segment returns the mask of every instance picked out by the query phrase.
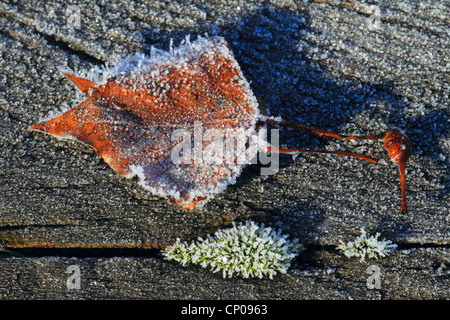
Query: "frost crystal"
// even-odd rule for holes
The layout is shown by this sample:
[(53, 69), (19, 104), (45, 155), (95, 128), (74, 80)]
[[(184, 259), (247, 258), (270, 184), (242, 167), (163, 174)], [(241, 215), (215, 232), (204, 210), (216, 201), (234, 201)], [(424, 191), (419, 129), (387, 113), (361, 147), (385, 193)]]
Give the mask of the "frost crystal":
[(393, 252), (398, 246), (387, 240), (378, 241), (379, 233), (374, 236), (370, 236), (368, 237), (364, 229), (365, 228), (361, 228), (361, 235), (352, 242), (345, 243), (341, 241), (341, 244), (337, 247), (348, 257), (360, 257), (360, 262), (364, 262), (366, 258), (375, 258), (382, 257), (386, 256), (389, 252)]
[(197, 242), (188, 243), (182, 242), (178, 239), (175, 243), (164, 250), (163, 254), (168, 261), (176, 261), (185, 266), (192, 263), (202, 266), (203, 268), (210, 267), (213, 272), (222, 271), (224, 279), (227, 275), (230, 279), (234, 274), (247, 278), (262, 278), (267, 275), (271, 280), (277, 272), (286, 273), (291, 261), (299, 252), (302, 247), (295, 238), (293, 241), (287, 240), (287, 235), (281, 236), (281, 230), (276, 231), (271, 228), (264, 228), (264, 225), (258, 226), (252, 221), (247, 221), (246, 223), (237, 225), (233, 223), (233, 228), (217, 231), (213, 237), (209, 236), (205, 239), (199, 238)]

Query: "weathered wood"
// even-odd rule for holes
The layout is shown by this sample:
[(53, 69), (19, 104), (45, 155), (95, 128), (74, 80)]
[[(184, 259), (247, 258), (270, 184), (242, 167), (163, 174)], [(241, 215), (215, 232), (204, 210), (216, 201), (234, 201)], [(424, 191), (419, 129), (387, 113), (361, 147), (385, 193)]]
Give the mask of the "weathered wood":
[[(449, 269), (450, 261), (450, 253), (449, 249), (433, 248), (401, 250), (380, 261), (368, 261), (364, 263), (349, 259), (333, 251), (323, 250), (303, 253), (299, 258), (297, 266), (285, 275), (277, 275), (274, 280), (236, 279), (224, 279), (220, 273), (213, 273), (200, 267), (190, 267), (182, 269), (176, 264), (153, 258), (93, 258), (89, 259), (48, 257), (40, 258), (8, 258), (0, 259), (0, 269), (2, 273), (0, 280), (0, 299), (169, 299), (241, 299), (256, 300), (279, 299), (447, 299), (450, 285)], [(378, 265), (380, 269), (380, 289), (370, 289), (367, 284), (373, 274), (367, 270), (370, 265)], [(78, 275), (73, 266), (79, 269), (79, 282), (73, 278)]]
[[(448, 134), (449, 108), (449, 8), (439, 1), (401, 1), (380, 4), (380, 25), (375, 24), (368, 5), (351, 2), (319, 1), (313, 2), (253, 3), (223, 4), (196, 2), (144, 3), (109, 1), (100, 7), (88, 2), (69, 8), (65, 2), (52, 1), (37, 5), (33, 2), (0, 3), (0, 191), (0, 248), (142, 248), (163, 247), (178, 238), (193, 239), (229, 225), (231, 221), (250, 219), (279, 227), (306, 244), (331, 245), (354, 239), (362, 227), (400, 244), (440, 245), (445, 252), (450, 244), (449, 215), (450, 140)], [(49, 136), (28, 132), (26, 128), (52, 113), (60, 111), (76, 97), (76, 90), (57, 69), (64, 67), (83, 69), (139, 51), (148, 51), (150, 44), (167, 50), (172, 37), (176, 45), (188, 34), (196, 35), (205, 32), (216, 32), (227, 39), (256, 95), (263, 99), (271, 113), (287, 120), (343, 133), (374, 134), (395, 126), (404, 129), (412, 140), (413, 154), (407, 166), (407, 197), (410, 210), (407, 215), (400, 214), (400, 186), (397, 166), (388, 159), (380, 142), (365, 143), (327, 139), (286, 130), (280, 131), (280, 142), (290, 147), (339, 149), (368, 154), (382, 159), (374, 165), (350, 158), (313, 155), (280, 158), (280, 171), (274, 176), (261, 176), (259, 165), (247, 167), (236, 183), (201, 209), (186, 212), (142, 190), (136, 181), (118, 177), (90, 148), (75, 141), (59, 141)], [(301, 294), (293, 283), (306, 284), (291, 275), (279, 282), (253, 281), (251, 289), (271, 298), (265, 286), (278, 288), (271, 297), (349, 297), (352, 291), (348, 285), (338, 294), (315, 295), (312, 289)], [(119, 270), (134, 262), (141, 268), (163, 268), (169, 275), (204, 277), (208, 272), (182, 268), (155, 260), (119, 259), (75, 260), (88, 269), (113, 261)], [(56, 265), (64, 266), (67, 260), (57, 259), (53, 268), (48, 258), (0, 259), (9, 274), (5, 279), (10, 283), (13, 270), (23, 264), (23, 273), (39, 263), (53, 280), (43, 286), (58, 281)], [(437, 278), (427, 276), (417, 281), (414, 293), (407, 295), (406, 285), (380, 297), (422, 297), (417, 287), (428, 283), (427, 292), (438, 291), (433, 297), (442, 297)], [(101, 290), (86, 297), (134, 296), (131, 290), (120, 291), (113, 280), (114, 294)], [(8, 298), (32, 297), (34, 291), (28, 288), (20, 294), (2, 284)], [(407, 270), (391, 266), (394, 281), (407, 277)], [(405, 256), (404, 260), (424, 268), (420, 262), (422, 250), (417, 250), (417, 256)], [(71, 28), (69, 23), (74, 10), (79, 13), (80, 25)], [(167, 296), (183, 296), (173, 281)], [(55, 295), (72, 297), (61, 288)], [(45, 293), (36, 289), (36, 296), (45, 297)], [(318, 291), (325, 280), (313, 286)]]

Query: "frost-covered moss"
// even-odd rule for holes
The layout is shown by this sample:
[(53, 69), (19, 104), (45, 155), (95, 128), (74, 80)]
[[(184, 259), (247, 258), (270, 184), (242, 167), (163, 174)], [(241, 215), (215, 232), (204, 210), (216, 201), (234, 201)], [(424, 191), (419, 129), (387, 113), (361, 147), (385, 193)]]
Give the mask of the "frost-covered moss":
[(366, 258), (377, 258), (386, 256), (390, 252), (392, 252), (398, 247), (389, 240), (378, 240), (379, 234), (378, 232), (375, 236), (368, 236), (363, 228), (361, 228), (361, 235), (356, 238), (355, 241), (346, 243), (342, 242), (338, 247), (347, 257), (360, 257), (360, 262), (364, 262)]
[(213, 237), (209, 236), (206, 239), (198, 238), (198, 241), (190, 243), (182, 242), (178, 239), (175, 243), (164, 250), (163, 254), (167, 260), (180, 262), (183, 265), (196, 264), (205, 268), (210, 267), (213, 272), (222, 271), (224, 277), (231, 277), (237, 275), (246, 278), (262, 278), (267, 275), (271, 280), (278, 272), (286, 273), (291, 261), (299, 252), (302, 246), (297, 239), (291, 241), (287, 239), (287, 235), (281, 235), (281, 230), (276, 231), (271, 228), (265, 228), (264, 225), (258, 226), (252, 221), (245, 222), (247, 223), (238, 225), (234, 223), (232, 228), (217, 231)]

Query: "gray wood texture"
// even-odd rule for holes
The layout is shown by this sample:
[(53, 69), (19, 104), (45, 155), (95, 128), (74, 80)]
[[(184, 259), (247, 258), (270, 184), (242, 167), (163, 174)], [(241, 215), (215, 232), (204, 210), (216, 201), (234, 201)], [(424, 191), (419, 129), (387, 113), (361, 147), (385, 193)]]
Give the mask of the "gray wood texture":
[[(67, 3), (62, 1), (0, 1), (0, 247), (6, 248), (0, 259), (0, 299), (67, 298), (250, 298), (333, 298), (337, 299), (358, 298), (449, 298), (448, 290), (450, 230), (449, 172), (450, 144), (449, 129), (450, 7), (448, 1), (385, 1), (379, 5), (363, 1), (191, 1), (108, 1)], [(369, 154), (381, 159), (376, 165), (345, 157), (321, 155), (280, 156), (280, 168), (276, 175), (260, 176), (260, 165), (247, 167), (237, 182), (200, 209), (186, 212), (142, 189), (136, 180), (118, 177), (91, 148), (76, 141), (59, 140), (26, 129), (43, 118), (67, 108), (76, 95), (76, 89), (58, 70), (65, 67), (87, 69), (136, 52), (149, 52), (150, 45), (167, 50), (171, 38), (176, 46), (187, 35), (194, 36), (205, 33), (221, 35), (227, 40), (255, 94), (263, 100), (271, 115), (290, 121), (348, 134), (374, 134), (395, 127), (403, 129), (412, 140), (413, 152), (407, 167), (408, 215), (400, 214), (400, 186), (397, 165), (388, 159), (380, 141), (368, 142), (342, 141), (284, 129), (280, 131), (281, 144), (291, 148), (336, 149)], [(156, 257), (97, 257), (103, 249), (141, 249), (162, 248), (177, 239), (190, 240), (247, 219), (279, 228), (311, 248), (303, 265), (301, 256), (289, 273), (270, 280), (223, 279), (200, 268), (185, 268)], [(362, 227), (371, 233), (377, 232), (399, 245), (400, 250), (391, 257), (372, 262), (381, 267), (388, 283), (379, 290), (368, 290), (365, 284), (367, 265), (350, 260), (333, 250), (340, 240), (349, 241), (358, 236)], [(33, 256), (33, 249), (96, 249), (96, 259)], [(70, 264), (80, 265), (84, 279), (81, 290), (69, 292), (64, 286), (65, 269)], [(20, 248), (27, 248), (27, 257), (11, 257)], [(72, 20), (74, 12), (79, 15), (79, 26)]]

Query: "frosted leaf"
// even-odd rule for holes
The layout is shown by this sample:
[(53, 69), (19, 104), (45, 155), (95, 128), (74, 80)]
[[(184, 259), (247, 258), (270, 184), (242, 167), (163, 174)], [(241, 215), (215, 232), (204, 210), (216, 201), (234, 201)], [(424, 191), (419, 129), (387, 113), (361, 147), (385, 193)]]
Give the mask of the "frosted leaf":
[[(208, 137), (207, 130), (216, 129), (214, 136), (223, 142), (232, 141), (229, 145), (244, 146), (250, 141), (260, 140), (256, 130), (256, 121), (260, 118), (256, 99), (224, 39), (220, 37), (207, 38), (199, 37), (192, 43), (188, 37), (179, 48), (172, 48), (169, 52), (153, 49), (150, 57), (139, 53), (113, 64), (85, 71), (65, 72), (66, 76), (73, 81), (85, 96), (85, 100), (59, 116), (39, 123), (29, 128), (60, 137), (73, 137), (92, 146), (111, 168), (126, 177), (138, 176), (141, 186), (155, 194), (166, 197), (183, 208), (192, 209), (222, 191), (239, 176), (243, 168), (257, 151), (260, 146), (252, 144), (246, 149), (233, 148), (234, 152), (202, 152), (210, 149), (216, 151), (227, 146)], [(179, 164), (172, 159), (174, 148), (179, 147), (180, 141), (172, 137), (173, 130), (184, 130), (190, 133), (193, 154), (191, 162)], [(180, 147), (179, 154), (187, 152)]]

